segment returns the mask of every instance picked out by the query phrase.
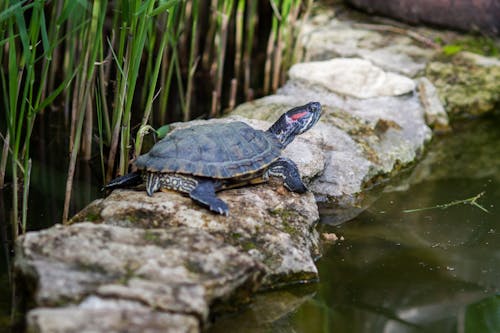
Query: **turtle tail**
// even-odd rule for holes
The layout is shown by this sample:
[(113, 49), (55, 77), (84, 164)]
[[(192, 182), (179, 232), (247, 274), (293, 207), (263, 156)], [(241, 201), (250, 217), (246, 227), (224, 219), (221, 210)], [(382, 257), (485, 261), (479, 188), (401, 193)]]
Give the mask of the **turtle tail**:
[(112, 190), (118, 188), (124, 188), (137, 186), (143, 182), (142, 173), (137, 171), (135, 172), (129, 173), (111, 180), (108, 184), (104, 185), (103, 190)]

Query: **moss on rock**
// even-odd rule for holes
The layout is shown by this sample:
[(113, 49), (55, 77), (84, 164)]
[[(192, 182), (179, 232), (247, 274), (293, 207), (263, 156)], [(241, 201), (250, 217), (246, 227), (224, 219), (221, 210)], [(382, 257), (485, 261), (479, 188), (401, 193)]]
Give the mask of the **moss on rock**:
[(472, 55), (467, 52), (460, 52), (447, 61), (438, 61), (430, 62), (426, 69), (426, 75), (433, 83), (436, 87), (441, 100), (450, 116), (457, 118), (472, 115), (474, 116), (493, 111), (499, 104), (500, 100), (500, 90), (498, 82), (500, 82), (500, 65), (497, 65), (492, 61), (491, 65), (487, 65), (481, 64), (478, 58), (485, 58), (478, 55)]

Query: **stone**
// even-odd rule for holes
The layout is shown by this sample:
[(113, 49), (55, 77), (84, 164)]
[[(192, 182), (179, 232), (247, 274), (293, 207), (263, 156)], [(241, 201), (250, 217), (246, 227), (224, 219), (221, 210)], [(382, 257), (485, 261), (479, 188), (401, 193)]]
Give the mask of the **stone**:
[(426, 77), (436, 86), (440, 99), (449, 115), (454, 118), (466, 117), (471, 115), (475, 116), (494, 111), (500, 102), (500, 90), (498, 82), (500, 82), (500, 65), (497, 59), (461, 52), (446, 61), (440, 60), (431, 62), (427, 65), (426, 72)]
[(127, 228), (158, 228), (168, 231), (182, 227), (202, 233), (208, 233), (239, 249), (244, 254), (250, 256), (263, 267), (265, 273), (262, 283), (262, 288), (273, 288), (277, 286), (317, 280), (317, 270), (313, 260), (319, 256), (318, 235), (314, 227), (319, 218), (317, 207), (312, 193), (300, 195), (285, 190), (281, 184), (264, 184), (251, 187), (222, 191), (218, 196), (229, 204), (230, 212), (229, 217), (216, 215), (198, 206), (189, 198), (174, 192), (157, 192), (151, 198), (142, 190), (115, 190), (107, 198), (93, 202), (73, 218), (73, 222), (89, 220)]
[(219, 317), (208, 330), (209, 333), (243, 332), (293, 332), (297, 330), (291, 325), (283, 327), (283, 321), (290, 322), (287, 320), (283, 320), (294, 313), (299, 307), (313, 298), (316, 293), (316, 286), (312, 285), (302, 285), (292, 289), (280, 289), (257, 294), (250, 305), (237, 313)]
[(426, 38), (427, 30), (419, 33), (420, 29), (412, 27), (410, 32), (395, 26), (359, 23), (359, 19), (345, 18), (341, 19), (332, 14), (320, 14), (305, 22), (301, 36), (301, 43), (304, 47), (301, 60), (305, 62), (331, 59), (340, 57), (347, 58), (360, 58), (371, 61), (375, 65), (385, 70), (405, 75), (411, 77), (416, 77), (425, 71), (426, 64), (438, 53), (438, 46), (433, 43), (431, 38)]
[[(249, 255), (202, 230), (180, 227), (169, 230), (122, 227), (84, 222), (65, 227), (60, 225), (38, 232), (30, 232), (20, 238), (15, 264), (19, 277), (28, 285), (38, 285), (32, 297), (39, 309), (31, 311), (32, 325), (48, 328), (39, 332), (51, 332), (51, 321), (60, 314), (67, 313), (69, 318), (75, 317), (75, 325), (85, 324), (86, 317), (105, 312), (110, 307), (110, 322), (102, 326), (101, 331), (107, 325), (113, 329), (117, 319), (124, 313), (130, 314), (131, 318), (150, 317), (153, 322), (168, 320), (170, 314), (184, 314), (196, 318), (197, 326), (203, 325), (208, 318), (209, 307), (217, 302), (245, 300), (260, 287), (264, 267)], [(84, 300), (93, 296), (117, 302), (91, 307)], [(133, 302), (141, 307), (127, 307), (122, 301)], [(66, 324), (64, 319), (61, 323), (62, 331)], [(88, 322), (90, 329), (95, 324)]]
[(138, 302), (125, 300), (105, 299), (94, 296), (89, 296), (80, 304), (54, 308), (41, 307), (30, 311), (27, 316), (27, 325), (31, 332), (70, 333), (102, 332), (117, 333), (121, 332), (174, 333), (194, 333), (200, 331), (200, 324), (196, 316), (188, 314), (179, 314), (152, 310)]
[(449, 119), (447, 114), (441, 102), (436, 88), (426, 77), (421, 77), (418, 83), (418, 87), (420, 99), (425, 111), (425, 117), (427, 124), (437, 131), (449, 131), (450, 129)]
[(353, 58), (338, 58), (327, 61), (300, 63), (293, 65), (289, 71), (289, 75), (292, 80), (302, 81), (310, 85), (314, 85), (318, 84), (337, 94), (350, 96), (360, 98), (368, 98), (384, 96), (397, 96), (412, 92), (415, 88), (414, 81), (404, 76), (384, 71), (376, 66), (372, 65), (370, 61)]

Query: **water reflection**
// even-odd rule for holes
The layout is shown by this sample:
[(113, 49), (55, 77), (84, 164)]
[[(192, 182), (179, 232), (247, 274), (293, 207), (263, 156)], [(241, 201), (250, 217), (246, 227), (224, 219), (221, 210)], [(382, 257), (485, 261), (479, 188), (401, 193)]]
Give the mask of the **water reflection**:
[[(459, 206), (448, 209), (406, 214), (401, 209), (418, 205), (420, 197), (427, 202), (439, 203), (466, 197), (476, 193), (473, 182), (440, 181), (439, 184), (425, 182), (413, 187), (407, 192), (386, 194), (369, 209), (354, 220), (339, 227), (324, 228), (343, 236), (346, 240), (331, 247), (319, 265), (322, 281), (317, 302), (306, 305), (296, 314), (301, 318), (299, 322), (305, 321), (309, 314), (325, 307), (328, 311), (327, 321), (331, 330), (337, 332), (452, 332), (463, 331), (464, 315), (468, 305), (498, 293), (500, 289), (500, 245), (495, 214), (487, 214), (472, 206)], [(493, 200), (500, 197), (494, 190), (500, 184), (489, 182), (486, 190), (489, 195), (483, 203), (489, 207)], [(429, 187), (434, 187), (435, 191), (429, 194)]]

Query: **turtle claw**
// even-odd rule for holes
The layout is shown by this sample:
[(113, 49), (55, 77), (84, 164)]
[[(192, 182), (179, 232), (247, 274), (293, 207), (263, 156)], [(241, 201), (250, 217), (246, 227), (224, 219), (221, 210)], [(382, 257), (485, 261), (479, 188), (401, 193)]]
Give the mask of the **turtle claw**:
[(208, 206), (209, 210), (215, 213), (226, 216), (229, 216), (229, 209), (227, 204), (222, 200), (216, 197), (211, 200), (209, 205)]
[[(219, 206), (210, 206), (209, 209), (214, 212), (220, 214), (220, 215), (229, 216), (229, 210), (226, 203), (221, 200), (220, 204), (222, 204)], [(223, 207), (222, 205), (223, 203), (224, 205)]]

